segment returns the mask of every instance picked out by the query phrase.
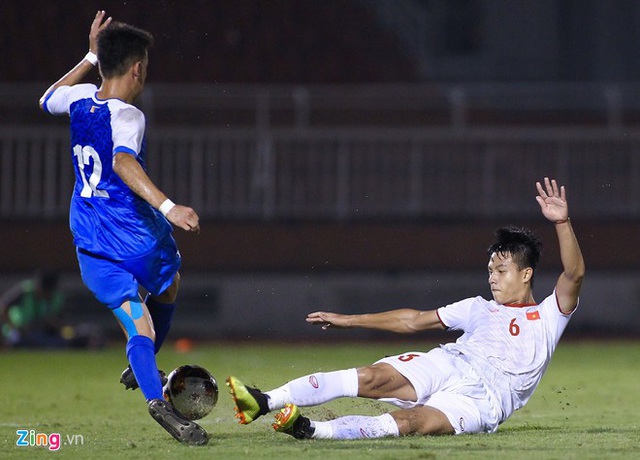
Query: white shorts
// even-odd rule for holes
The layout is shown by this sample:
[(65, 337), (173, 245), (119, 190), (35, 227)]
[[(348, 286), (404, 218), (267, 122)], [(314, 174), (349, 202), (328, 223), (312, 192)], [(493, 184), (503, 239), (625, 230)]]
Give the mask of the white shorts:
[(436, 408), (445, 414), (457, 434), (488, 433), (496, 431), (501, 419), (501, 410), (473, 369), (463, 360), (439, 348), (426, 352), (409, 352), (394, 356), (384, 358), (376, 362), (389, 364), (410, 381), (417, 393), (417, 401), (406, 401), (394, 398), (381, 398), (380, 400), (405, 409), (420, 406), (428, 406)]

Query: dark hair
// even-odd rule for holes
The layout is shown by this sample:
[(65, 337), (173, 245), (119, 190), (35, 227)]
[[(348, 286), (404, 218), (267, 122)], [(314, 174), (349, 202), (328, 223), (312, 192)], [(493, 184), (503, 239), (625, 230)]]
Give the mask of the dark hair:
[(99, 33), (98, 40), (98, 58), (101, 72), (103, 77), (108, 78), (124, 75), (131, 65), (137, 61), (143, 60), (147, 54), (147, 50), (153, 43), (153, 37), (150, 33), (143, 30), (127, 24), (119, 22), (112, 22)]
[(496, 239), (494, 243), (489, 247), (487, 251), (489, 255), (496, 253), (502, 254), (509, 253), (520, 270), (530, 267), (535, 270), (539, 262), (542, 248), (542, 243), (538, 237), (529, 229), (512, 226), (508, 226), (497, 229), (495, 233)]

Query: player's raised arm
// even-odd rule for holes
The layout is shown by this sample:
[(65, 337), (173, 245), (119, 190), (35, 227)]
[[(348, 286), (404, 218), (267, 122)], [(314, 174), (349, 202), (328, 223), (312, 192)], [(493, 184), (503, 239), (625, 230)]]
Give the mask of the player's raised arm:
[(175, 204), (170, 200), (166, 196), (152, 181), (134, 157), (130, 154), (121, 152), (115, 154), (113, 168), (116, 173), (131, 190), (154, 207), (162, 212), (171, 223), (187, 231), (200, 232), (199, 218), (196, 212), (190, 207)]
[(565, 313), (569, 313), (576, 307), (580, 290), (585, 272), (585, 263), (569, 217), (565, 186), (559, 187), (555, 179), (544, 178), (544, 186), (539, 182), (535, 183), (539, 194), (536, 199), (540, 205), (543, 215), (550, 221), (554, 223), (558, 239), (563, 270), (556, 284), (556, 293), (560, 308)]
[(106, 18), (106, 11), (98, 11), (91, 25), (89, 36), (89, 51), (81, 61), (72, 69), (47, 89), (40, 99), (39, 104), (40, 108), (44, 110), (44, 104), (51, 93), (57, 88), (61, 86), (78, 84), (84, 78), (86, 74), (96, 66), (98, 62), (97, 57), (98, 50), (97, 39), (99, 32), (107, 26), (112, 21), (111, 17)]
[(424, 330), (435, 329), (444, 329), (444, 325), (440, 321), (435, 310), (423, 311), (412, 309), (398, 309), (379, 313), (349, 315), (320, 311), (311, 313), (307, 316), (306, 321), (311, 324), (320, 325), (324, 330), (330, 327), (341, 328), (359, 328), (374, 329), (406, 334), (413, 333)]

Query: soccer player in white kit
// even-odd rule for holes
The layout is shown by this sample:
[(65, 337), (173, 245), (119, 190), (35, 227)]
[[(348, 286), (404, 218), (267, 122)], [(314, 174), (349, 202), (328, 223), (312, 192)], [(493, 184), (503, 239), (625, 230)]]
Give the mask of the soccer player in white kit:
[[(403, 333), (412, 333), (432, 329), (451, 329), (465, 332), (456, 342), (443, 345), (428, 352), (413, 351), (382, 359), (370, 366), (331, 372), (316, 373), (293, 380), (278, 388), (265, 392), (246, 386), (233, 375), (227, 379), (240, 423), (246, 424), (271, 411), (277, 410), (273, 428), (298, 438), (353, 439), (418, 434), (433, 435), (493, 432), (514, 412), (525, 405), (540, 382), (563, 332), (578, 304), (578, 297), (585, 271), (585, 264), (569, 218), (565, 188), (546, 177), (542, 184), (537, 181), (538, 201), (544, 217), (555, 225), (563, 270), (552, 293), (540, 303), (535, 302), (532, 291), (534, 274), (540, 256), (541, 242), (530, 230), (508, 226), (497, 231), (495, 243), (489, 248), (488, 279), (493, 301), (478, 297), (465, 299), (434, 310), (401, 309), (372, 314), (348, 315), (319, 311), (308, 315), (307, 322), (327, 328), (367, 328)], [(379, 416), (347, 416), (328, 421), (313, 421), (301, 415), (299, 407), (317, 405), (341, 397), (364, 397), (388, 402), (401, 408)]]

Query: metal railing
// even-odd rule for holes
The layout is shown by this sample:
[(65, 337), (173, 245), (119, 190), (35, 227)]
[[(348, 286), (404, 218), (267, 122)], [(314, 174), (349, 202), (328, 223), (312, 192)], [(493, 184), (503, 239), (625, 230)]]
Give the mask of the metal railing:
[[(640, 218), (640, 131), (615, 132), (607, 129), (468, 129), (463, 131), (432, 129), (225, 129), (165, 127), (149, 131), (148, 173), (174, 201), (192, 205), (205, 219), (327, 219), (331, 220), (489, 218), (504, 216), (530, 217), (538, 215), (534, 182), (547, 175), (559, 178), (570, 190), (573, 214), (594, 218)], [(57, 219), (66, 217), (73, 179), (67, 128), (34, 126), (0, 126), (0, 219), (34, 218)]]

